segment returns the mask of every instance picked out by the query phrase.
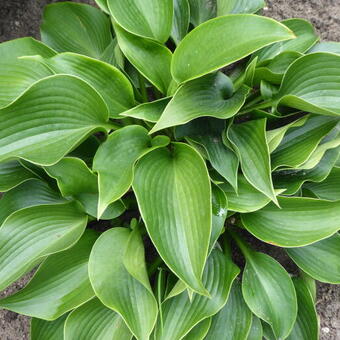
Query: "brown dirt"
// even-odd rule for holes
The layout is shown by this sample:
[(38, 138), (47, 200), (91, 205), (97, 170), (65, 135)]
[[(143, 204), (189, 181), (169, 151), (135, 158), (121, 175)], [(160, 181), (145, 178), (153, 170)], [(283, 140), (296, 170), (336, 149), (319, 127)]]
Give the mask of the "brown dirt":
[[(312, 21), (323, 40), (329, 40), (340, 41), (340, 0), (270, 0), (264, 12), (265, 15), (278, 19), (282, 19), (296, 17), (301, 17)], [(0, 42), (24, 36), (30, 36), (39, 37), (39, 24), (43, 7), (49, 3), (62, 1), (60, 0), (0, 0)], [(318, 294), (317, 307), (321, 323), (321, 327), (320, 340), (340, 340), (340, 286), (318, 283)], [(18, 315), (10, 311), (0, 310), (0, 340), (28, 340), (29, 320), (27, 317)], [(272, 247), (268, 246), (266, 250), (286, 267), (291, 271), (294, 271), (294, 266), (282, 252), (276, 250)], [(0, 298), (12, 294), (23, 287), (31, 275), (31, 273), (2, 292), (0, 292)], [(74, 2), (93, 3), (95, 1), (88, 0), (77, 0)]]

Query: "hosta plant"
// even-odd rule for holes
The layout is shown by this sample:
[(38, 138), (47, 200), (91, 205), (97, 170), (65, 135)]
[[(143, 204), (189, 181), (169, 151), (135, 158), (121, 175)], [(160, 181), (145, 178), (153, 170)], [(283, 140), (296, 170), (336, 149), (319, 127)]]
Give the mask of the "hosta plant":
[[(317, 340), (319, 327), (315, 306), (315, 280), (340, 284), (340, 123), (340, 44), (330, 42), (321, 44), (311, 24), (303, 19), (291, 19), (280, 22), (258, 15), (264, 4), (261, 0), (97, 0), (98, 7), (67, 2), (47, 6), (43, 15), (40, 42), (31, 38), (22, 38), (0, 44), (0, 191), (4, 193), (0, 201), (0, 291), (36, 267), (32, 280), (19, 292), (0, 301), (3, 308), (32, 317), (31, 340), (149, 340), (256, 340), (265, 339)], [(296, 264), (290, 274), (272, 257), (264, 253), (269, 249), (288, 257)]]

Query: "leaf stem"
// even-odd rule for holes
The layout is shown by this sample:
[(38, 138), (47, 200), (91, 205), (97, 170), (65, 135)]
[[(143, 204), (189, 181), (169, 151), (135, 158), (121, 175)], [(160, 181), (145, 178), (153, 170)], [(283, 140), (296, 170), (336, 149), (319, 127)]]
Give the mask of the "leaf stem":
[(149, 264), (148, 271), (148, 275), (150, 276), (154, 274), (157, 270), (158, 268), (163, 262), (162, 258), (159, 256), (158, 255), (150, 265)]
[(238, 234), (234, 232), (229, 230), (230, 231), (228, 231), (245, 257), (247, 259), (249, 259), (251, 257), (251, 253), (252, 251), (246, 243)]

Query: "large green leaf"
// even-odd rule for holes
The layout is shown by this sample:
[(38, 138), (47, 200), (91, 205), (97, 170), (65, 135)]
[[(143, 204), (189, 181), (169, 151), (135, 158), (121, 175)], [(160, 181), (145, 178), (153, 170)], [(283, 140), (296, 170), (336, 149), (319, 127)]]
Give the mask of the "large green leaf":
[(279, 145), (271, 155), (272, 165), (273, 169), (281, 166), (292, 167), (296, 168), (304, 163), (311, 155), (315, 150), (322, 139), (324, 137), (336, 126), (338, 119), (334, 117), (315, 116), (311, 116), (302, 126), (292, 127), (287, 132)]
[(296, 38), (292, 40), (288, 41), (280, 42), (264, 48), (254, 54), (254, 57), (258, 57), (258, 62), (261, 63), (267, 60), (272, 59), (279, 54), (286, 51), (304, 53), (314, 45), (319, 39), (312, 24), (306, 20), (298, 18), (283, 20), (282, 23), (290, 29), (295, 34)]
[(5, 61), (13, 61), (16, 57), (27, 56), (39, 55), (43, 57), (52, 57), (57, 53), (39, 41), (36, 40), (31, 37), (25, 37), (21, 38), (12, 40), (0, 43), (0, 60), (4, 62)]
[(33, 340), (64, 340), (64, 324), (68, 314), (64, 314), (64, 315), (57, 319), (53, 321), (48, 321), (36, 318), (32, 318), (31, 320), (30, 339)]
[(233, 13), (254, 13), (265, 6), (265, 4), (264, 0), (217, 0), (217, 15), (219, 16), (228, 14)]
[(202, 278), (203, 282), (210, 294), (210, 298), (202, 295), (194, 294), (191, 301), (186, 291), (164, 301), (162, 306), (163, 314), (163, 327), (158, 323), (156, 328), (155, 335), (155, 340), (179, 340), (185, 335), (196, 325), (201, 321), (217, 313), (226, 303), (232, 283), (239, 272), (238, 267), (231, 261), (229, 257), (223, 254), (220, 250), (214, 249), (208, 258)]
[[(49, 176), (56, 179), (60, 190), (64, 197), (71, 197), (81, 202), (86, 212), (93, 216), (97, 216), (97, 209), (99, 196), (98, 187), (98, 178), (87, 166), (83, 161), (77, 158), (65, 157), (57, 163), (49, 167), (45, 167), (45, 171), (49, 174)], [(112, 219), (122, 214), (125, 210), (125, 206), (120, 200), (105, 207), (101, 217), (103, 219)]]
[(87, 217), (83, 214), (75, 203), (71, 202), (70, 203), (51, 205), (45, 205), (25, 208), (10, 215), (1, 226), (0, 231), (0, 290), (5, 288), (34, 266), (40, 260), (45, 256), (66, 249), (75, 243), (80, 237), (84, 231), (87, 221)]
[(309, 183), (305, 185), (305, 187), (312, 191), (316, 196), (322, 199), (333, 200), (340, 200), (340, 168), (338, 168), (334, 167), (329, 174), (326, 179), (321, 182), (317, 183)]
[(16, 156), (41, 165), (51, 165), (59, 160), (92, 132), (105, 127), (108, 116), (107, 108), (102, 99), (93, 88), (83, 81), (73, 76), (65, 75), (55, 75), (41, 80), (35, 83), (18, 99), (10, 105), (0, 110), (0, 161), (8, 160)]
[(248, 333), (249, 333), (252, 321), (252, 313), (244, 301), (242, 294), (241, 285), (238, 281), (235, 281), (231, 289), (226, 305), (213, 317), (210, 329), (205, 340), (243, 340), (247, 339)]
[(143, 127), (135, 125), (131, 125), (113, 132), (103, 144), (99, 148), (93, 160), (93, 170), (98, 173), (99, 198), (98, 205), (98, 219), (101, 216), (109, 204), (117, 200), (126, 193), (132, 184), (134, 172), (134, 166), (137, 160), (145, 154), (159, 147), (166, 146), (169, 142), (169, 138), (164, 136), (158, 136), (153, 139), (148, 135), (148, 131)]
[(15, 312), (47, 320), (54, 320), (70, 310), (82, 304), (94, 296), (94, 293), (88, 277), (88, 261), (92, 247), (98, 235), (94, 230), (87, 230), (77, 243), (69, 249), (54, 255), (50, 255), (39, 268), (32, 279), (25, 288), (15, 294), (4, 299), (0, 300), (0, 306)]
[(181, 86), (167, 106), (157, 123), (150, 132), (152, 133), (161, 130), (165, 128), (184, 124), (196, 118), (208, 116), (223, 119), (229, 118), (235, 115), (243, 105), (249, 90), (245, 85), (232, 96), (232, 84), (230, 79), (222, 73), (217, 73), (208, 75), (202, 78), (191, 81)]
[(54, 49), (59, 52), (73, 52), (83, 54), (95, 58), (100, 59), (104, 53), (106, 48), (110, 45), (112, 38), (109, 18), (98, 9), (88, 5), (68, 2), (46, 5), (43, 15), (43, 21), (41, 27), (41, 33), (42, 41)]
[(216, 16), (216, 1), (214, 0), (213, 1), (209, 0), (188, 0), (190, 7), (190, 18), (191, 22), (194, 26), (198, 26), (202, 23)]
[(170, 150), (163, 148), (152, 151), (142, 158), (136, 166), (133, 188), (136, 195), (139, 207), (148, 232), (160, 255), (172, 271), (193, 290), (202, 294), (206, 294), (201, 278), (207, 255), (211, 230), (211, 191), (209, 177), (204, 160), (200, 156), (192, 147), (182, 143), (173, 143)]
[(228, 130), (228, 138), (233, 144), (239, 157), (242, 170), (245, 177), (254, 187), (270, 198), (273, 202), (277, 203), (276, 193), (275, 193), (271, 177), (271, 167), (268, 147), (266, 137), (266, 119), (259, 119), (240, 124), (233, 124)]
[(126, 31), (116, 24), (114, 26), (120, 48), (126, 57), (135, 68), (164, 94), (166, 94), (172, 78), (170, 71), (170, 66), (172, 58), (172, 53), (168, 48), (155, 41), (148, 39), (136, 36)]
[(305, 340), (319, 340), (319, 322), (318, 317), (314, 303), (313, 298), (307, 286), (302, 278), (293, 278), (293, 282), (296, 290), (298, 306), (298, 312), (296, 322), (291, 332), (287, 338), (287, 340), (294, 340), (298, 339)]
[(268, 205), (259, 211), (241, 215), (242, 221), (247, 230), (263, 241), (284, 247), (297, 247), (307, 245), (326, 238), (337, 232), (340, 228), (339, 211), (340, 213), (340, 202), (334, 202), (309, 198), (293, 197), (281, 197), (278, 199), (281, 209), (272, 204)]
[(66, 321), (65, 325), (64, 340), (73, 340), (77, 339), (86, 340), (131, 340), (132, 335), (121, 317), (117, 313), (106, 307), (96, 298), (94, 298), (71, 312)]
[(178, 44), (184, 37), (187, 33), (189, 27), (190, 19), (190, 9), (188, 0), (174, 0), (174, 11), (172, 28), (171, 35), (175, 43)]
[[(255, 51), (274, 42), (290, 39), (294, 37), (291, 31), (283, 25), (271, 19), (255, 15), (241, 14), (236, 14), (215, 18), (201, 25), (189, 33), (181, 42), (175, 51), (172, 63), (172, 73), (175, 81), (182, 82), (197, 78), (230, 64), (245, 57)], [(242, 26), (242, 30), (238, 29)]]
[[(131, 238), (137, 238), (133, 242), (140, 243), (137, 248), (143, 248), (141, 236), (135, 234), (137, 231), (130, 232), (127, 228), (114, 228), (107, 231), (100, 236), (94, 246), (90, 257), (89, 268), (89, 273), (90, 279), (96, 294), (103, 304), (112, 309), (120, 314), (133, 334), (140, 340), (147, 340), (155, 324), (157, 316), (157, 303), (148, 281), (144, 260), (144, 256), (140, 256), (140, 251), (135, 252), (136, 256), (133, 263), (129, 262), (129, 269), (124, 264), (124, 258), (128, 252), (137, 250), (128, 246)], [(133, 274), (128, 271), (133, 269)], [(128, 256), (133, 256), (133, 253)], [(142, 281), (139, 279), (143, 277)]]
[(126, 30), (131, 33), (144, 37), (154, 39), (162, 43), (166, 42), (169, 37), (171, 31), (173, 16), (173, 0), (151, 0), (147, 1), (141, 0), (127, 0), (123, 1), (117, 0), (106, 0), (111, 14), (116, 22)]
[(340, 112), (340, 55), (325, 53), (313, 53), (297, 59), (288, 69), (283, 79), (281, 87), (276, 99), (278, 106), (282, 105), (309, 112), (318, 114), (338, 116)]
[(340, 284), (340, 235), (337, 233), (330, 237), (310, 245), (303, 247), (285, 249), (290, 257), (301, 269), (312, 277), (320, 281), (336, 284)]
[(5, 192), (28, 180), (37, 177), (33, 173), (24, 167), (16, 160), (9, 161), (0, 163), (0, 192)]
[(251, 327), (248, 335), (247, 340), (263, 340), (263, 331), (261, 322), (259, 318), (253, 314)]
[(59, 194), (54, 191), (44, 182), (40, 180), (36, 179), (31, 179), (26, 181), (9, 191), (3, 195), (0, 201), (0, 226), (6, 218), (14, 212), (22, 209), (27, 207), (48, 204), (52, 204), (65, 203), (65, 200), (61, 198)]
[(239, 160), (232, 148), (227, 146), (223, 138), (225, 128), (225, 124), (221, 120), (209, 118), (201, 118), (176, 128), (176, 138), (178, 139), (186, 137), (198, 144), (205, 150), (207, 158), (210, 162), (213, 168), (231, 184), (235, 191), (237, 191), (237, 176), (239, 164)]
[(291, 330), (295, 322), (297, 314), (297, 305), (295, 289), (291, 279), (289, 275), (281, 265), (271, 257), (265, 254), (252, 251), (249, 247), (237, 238), (237, 241), (246, 259), (246, 265), (242, 277), (242, 291), (244, 299), (248, 306), (254, 314), (270, 324), (277, 339), (283, 339), (287, 337)]
[(118, 114), (134, 106), (134, 100), (133, 89), (129, 81), (121, 71), (109, 64), (84, 56), (72, 53), (61, 53), (52, 58), (43, 61), (56, 72), (78, 76), (87, 82), (95, 88), (103, 98), (109, 109), (109, 114), (111, 118), (119, 118)]
[(34, 60), (31, 60), (13, 59), (6, 61), (6, 59), (0, 61), (0, 107), (6, 106), (14, 100), (29, 87), (35, 82), (45, 77), (49, 76), (54, 73), (45, 66)]

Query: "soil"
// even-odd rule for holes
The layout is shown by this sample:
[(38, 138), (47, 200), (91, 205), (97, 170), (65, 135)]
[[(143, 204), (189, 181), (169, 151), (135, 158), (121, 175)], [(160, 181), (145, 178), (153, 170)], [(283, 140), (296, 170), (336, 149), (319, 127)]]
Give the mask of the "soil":
[[(273, 0), (267, 1), (268, 5), (264, 11), (265, 15), (278, 19), (283, 19), (297, 17), (308, 19), (314, 24), (318, 32), (323, 40), (334, 41), (340, 41), (340, 0)], [(39, 38), (39, 26), (42, 10), (47, 3), (60, 2), (60, 0), (0, 0), (0, 42), (1, 42), (24, 36), (31, 36)], [(321, 326), (320, 337), (321, 340), (340, 340), (340, 286), (318, 283), (317, 309), (320, 317)], [(0, 310), (0, 340), (25, 340), (29, 338), (29, 318), (6, 310)], [(296, 267), (287, 257), (284, 252), (268, 245), (261, 245), (249, 236), (249, 240), (256, 249), (267, 252), (274, 257), (292, 273), (296, 272)], [(0, 293), (0, 298), (12, 294), (23, 287), (32, 275), (31, 273), (12, 285), (4, 291)], [(80, 2), (94, 4), (94, 1), (88, 0), (76, 0), (73, 2)]]

